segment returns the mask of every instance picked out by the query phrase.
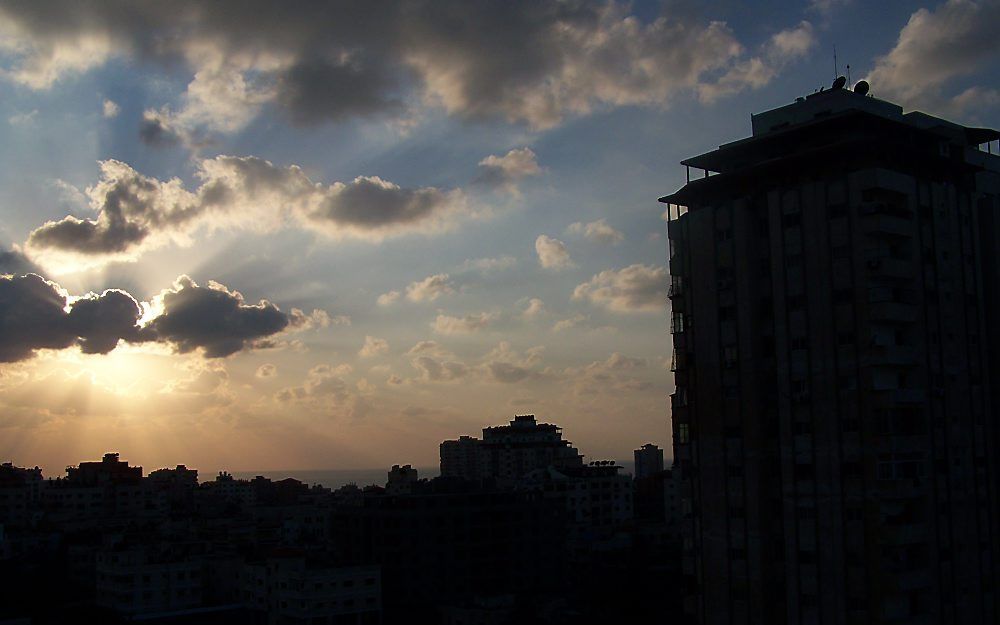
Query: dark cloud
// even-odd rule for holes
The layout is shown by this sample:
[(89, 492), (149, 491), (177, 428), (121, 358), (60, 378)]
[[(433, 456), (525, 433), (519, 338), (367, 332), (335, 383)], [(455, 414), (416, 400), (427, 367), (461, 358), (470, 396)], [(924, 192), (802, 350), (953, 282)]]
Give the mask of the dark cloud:
[(140, 340), (137, 324), (140, 314), (139, 306), (129, 295), (120, 291), (107, 291), (101, 295), (90, 294), (73, 302), (67, 311), (67, 297), (64, 291), (55, 284), (35, 274), (0, 277), (0, 362), (11, 362), (29, 359), (37, 349), (64, 349), (78, 344), (85, 353), (106, 353), (114, 349), (119, 339)]
[(175, 283), (174, 288), (163, 291), (156, 299), (162, 303), (163, 311), (145, 328), (158, 340), (172, 342), (180, 353), (189, 352), (199, 348), (203, 349), (206, 357), (224, 357), (254, 345), (254, 341), (283, 331), (289, 324), (289, 317), (268, 301), (262, 299), (257, 305), (246, 305), (241, 294), (214, 283), (207, 287), (200, 287), (187, 277), (183, 276)]
[(356, 177), (351, 183), (339, 185), (326, 202), (310, 215), (315, 220), (339, 223), (376, 229), (391, 225), (411, 223), (422, 220), (449, 203), (449, 195), (435, 188), (406, 189), (377, 177)]
[(120, 215), (110, 217), (111, 213), (103, 213), (110, 216), (97, 220), (82, 220), (72, 216), (68, 216), (58, 221), (50, 221), (31, 232), (27, 241), (28, 246), (35, 248), (51, 248), (75, 252), (88, 255), (121, 253), (142, 242), (149, 234), (149, 230), (141, 224), (128, 221)]
[(140, 124), (138, 135), (141, 141), (148, 145), (156, 147), (171, 147), (180, 143), (181, 137), (174, 131), (169, 128), (166, 122), (161, 116), (149, 113), (147, 113)]
[(80, 219), (71, 215), (57, 221), (49, 221), (30, 233), (25, 245), (32, 251), (55, 250), (85, 256), (127, 256), (151, 238), (163, 238), (179, 233), (203, 212), (193, 195), (187, 192), (178, 178), (164, 181), (141, 175), (126, 164), (115, 160), (107, 160), (100, 163), (101, 180), (88, 190), (92, 206), (97, 212), (96, 219)]
[(68, 326), (71, 333), (78, 338), (81, 351), (88, 354), (103, 354), (112, 351), (121, 339), (131, 342), (138, 342), (142, 340), (137, 322), (143, 312), (134, 298), (126, 292), (118, 290), (109, 290), (97, 297), (91, 296), (74, 302), (68, 316)]
[(154, 300), (152, 306), (160, 312), (145, 326), (138, 325), (144, 309), (132, 296), (122, 290), (108, 290), (99, 295), (91, 293), (79, 298), (70, 298), (60, 286), (35, 274), (0, 276), (0, 362), (14, 362), (29, 359), (40, 349), (63, 349), (78, 346), (84, 354), (104, 354), (110, 352), (123, 340), (130, 343), (157, 342), (169, 344), (182, 353), (200, 349), (207, 358), (225, 357), (242, 350), (261, 346), (272, 336), (291, 327), (291, 317), (266, 300), (254, 305), (246, 304), (241, 294), (214, 283), (202, 288), (185, 276), (180, 277), (171, 289), (164, 290)]
[(336, 121), (355, 116), (363, 117), (379, 114), (401, 113), (404, 107), (401, 100), (392, 96), (394, 82), (386, 73), (386, 68), (375, 62), (363, 63), (356, 60), (339, 64), (327, 62), (321, 59), (311, 59), (297, 63), (289, 69), (280, 82), (278, 92), (278, 102), (290, 115), (294, 123), (307, 125), (328, 121)]
[(511, 363), (498, 361), (488, 363), (488, 369), (492, 378), (498, 382), (511, 384), (519, 382), (535, 374), (531, 369)]
[(383, 113), (408, 114), (406, 104), (429, 103), (461, 117), (503, 119), (544, 128), (595, 109), (626, 105), (666, 105), (677, 92), (691, 91), (745, 59), (745, 51), (724, 23), (703, 21), (685, 13), (670, 14), (669, 3), (658, 18), (646, 21), (631, 14), (631, 4), (596, 0), (498, 2), (454, 0), (307, 2), (280, 4), (260, 0), (178, 1), (167, 3), (51, 1), (47, 2), (8, 2), (0, 6), (0, 16), (9, 26), (13, 54), (5, 69), (11, 79), (35, 88), (46, 88), (65, 76), (86, 71), (117, 57), (169, 67), (185, 66), (193, 76), (178, 111), (169, 113), (168, 125), (189, 129), (201, 126), (226, 131), (238, 130), (265, 106), (274, 105), (296, 123), (313, 123)]
[(17, 249), (8, 251), (0, 251), (0, 275), (23, 275), (29, 273), (42, 274), (41, 269)]

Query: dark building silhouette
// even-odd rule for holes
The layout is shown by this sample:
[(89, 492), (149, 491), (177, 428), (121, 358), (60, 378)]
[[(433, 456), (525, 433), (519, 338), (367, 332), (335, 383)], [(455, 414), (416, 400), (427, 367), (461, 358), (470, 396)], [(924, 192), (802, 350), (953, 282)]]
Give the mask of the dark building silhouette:
[(675, 389), (671, 402), (675, 461), (682, 478), (688, 613), (709, 624), (997, 623), (997, 410), (1000, 405), (1000, 276), (998, 272), (1000, 159), (981, 148), (1000, 137), (995, 130), (966, 127), (838, 87), (752, 117), (753, 136), (681, 162), (704, 173), (661, 201), (668, 204)]
[(537, 422), (534, 415), (517, 415), (509, 424), (484, 428), (482, 440), (466, 436), (442, 442), (440, 446), (441, 475), (469, 480), (490, 479), (507, 486), (514, 484), (518, 479), (532, 471), (550, 466), (565, 467), (579, 467), (583, 465), (582, 457), (570, 441), (563, 440), (560, 426)]
[(663, 471), (664, 467), (663, 454), (663, 450), (655, 445), (647, 443), (640, 448), (634, 451), (635, 478), (640, 479), (654, 474)]

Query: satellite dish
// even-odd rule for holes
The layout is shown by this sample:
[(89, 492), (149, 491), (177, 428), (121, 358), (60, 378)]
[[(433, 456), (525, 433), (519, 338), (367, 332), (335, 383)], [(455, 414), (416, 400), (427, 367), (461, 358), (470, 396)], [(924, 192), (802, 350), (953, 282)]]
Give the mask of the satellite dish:
[(846, 84), (847, 80), (845, 76), (840, 76), (835, 79), (832, 85), (831, 89), (836, 90), (844, 88)]
[(869, 83), (864, 80), (860, 80), (854, 87), (854, 92), (858, 94), (863, 96), (868, 94), (870, 87)]

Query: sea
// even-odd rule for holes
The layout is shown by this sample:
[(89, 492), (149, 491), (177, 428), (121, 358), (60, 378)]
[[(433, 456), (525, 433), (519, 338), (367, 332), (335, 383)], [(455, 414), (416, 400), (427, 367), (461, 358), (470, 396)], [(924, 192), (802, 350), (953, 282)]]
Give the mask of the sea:
[[(293, 470), (231, 471), (234, 477), (242, 479), (252, 479), (257, 476), (263, 476), (273, 480), (293, 478), (311, 486), (317, 484), (327, 488), (336, 489), (348, 484), (355, 484), (361, 487), (374, 484), (384, 486), (387, 480), (388, 469), (383, 467), (378, 469), (331, 469)], [(417, 467), (419, 477), (430, 479), (438, 476), (440, 472), (438, 465), (429, 467)], [(634, 474), (634, 462), (619, 462), (623, 469), (623, 473)]]

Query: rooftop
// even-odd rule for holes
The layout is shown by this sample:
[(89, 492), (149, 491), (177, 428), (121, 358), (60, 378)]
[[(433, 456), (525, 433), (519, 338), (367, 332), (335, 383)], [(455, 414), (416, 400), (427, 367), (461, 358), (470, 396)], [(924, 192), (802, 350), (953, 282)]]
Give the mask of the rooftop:
[[(899, 105), (843, 88), (835, 88), (798, 98), (796, 102), (751, 116), (752, 136), (722, 145), (718, 149), (680, 161), (683, 166), (703, 170), (704, 178), (691, 180), (678, 192), (659, 198), (660, 203), (685, 204), (692, 196), (740, 174), (747, 174), (751, 168), (773, 167), (792, 156), (801, 164), (829, 159), (833, 154), (869, 154), (874, 140), (882, 148), (894, 146), (910, 158), (937, 159), (942, 167), (972, 170), (997, 169), (1000, 157), (981, 151), (980, 147), (1000, 138), (998, 130), (964, 126), (920, 112), (905, 113)], [(954, 153), (938, 149), (942, 141), (954, 147)]]

